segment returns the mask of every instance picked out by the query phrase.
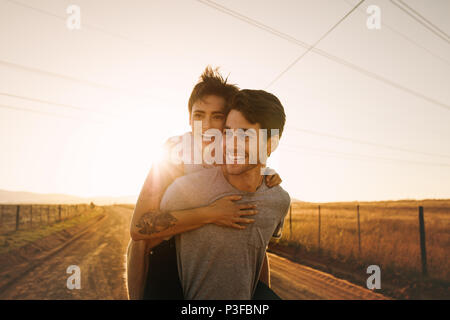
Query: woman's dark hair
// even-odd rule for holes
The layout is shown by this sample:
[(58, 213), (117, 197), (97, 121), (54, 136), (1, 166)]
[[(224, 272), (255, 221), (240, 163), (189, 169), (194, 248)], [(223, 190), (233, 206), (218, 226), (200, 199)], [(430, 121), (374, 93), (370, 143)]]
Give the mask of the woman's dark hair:
[(230, 103), (230, 110), (236, 110), (242, 113), (247, 120), (252, 124), (259, 123), (262, 129), (267, 129), (268, 138), (270, 136), (270, 129), (279, 129), (279, 136), (281, 137), (285, 124), (286, 118), (283, 106), (276, 96), (263, 90), (257, 90), (243, 89), (234, 95)]
[(224, 98), (226, 103), (226, 108), (228, 108), (229, 102), (232, 96), (238, 92), (239, 88), (235, 85), (227, 83), (227, 78), (224, 79), (222, 75), (219, 72), (219, 68), (214, 69), (210, 66), (207, 66), (205, 70), (200, 77), (199, 82), (195, 86), (191, 94), (189, 99), (188, 104), (189, 113), (191, 113), (194, 103), (200, 99), (204, 98), (205, 96), (212, 95), (218, 96)]

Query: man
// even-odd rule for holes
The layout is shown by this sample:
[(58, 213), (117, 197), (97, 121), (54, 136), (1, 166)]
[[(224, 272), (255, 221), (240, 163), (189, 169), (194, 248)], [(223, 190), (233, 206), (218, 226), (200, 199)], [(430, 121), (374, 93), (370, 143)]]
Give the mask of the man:
[[(266, 255), (266, 249), (272, 235), (279, 233), (290, 204), (290, 196), (279, 186), (268, 188), (261, 173), (265, 165), (265, 158), (275, 149), (285, 124), (285, 112), (280, 102), (273, 94), (260, 90), (242, 90), (233, 97), (225, 126), (226, 131), (246, 130), (257, 134), (257, 148), (246, 140), (244, 152), (239, 154), (236, 144), (230, 147), (228, 138), (226, 148), (226, 164), (181, 177), (169, 186), (161, 201), (161, 211), (168, 214), (169, 220), (174, 221), (178, 218), (169, 213), (179, 210), (209, 205), (221, 197), (238, 194), (243, 198), (236, 203), (257, 203), (258, 214), (252, 217), (255, 222), (242, 231), (215, 224), (206, 224), (199, 228), (177, 235), (176, 242), (178, 270), (183, 290), (183, 294), (186, 299), (251, 299), (255, 292)], [(268, 132), (267, 149), (261, 136), (264, 132)], [(258, 157), (254, 164), (250, 160), (256, 153)]]
[[(178, 177), (188, 173), (203, 169), (202, 165), (189, 165), (175, 164), (169, 160), (167, 155), (166, 160), (152, 166), (140, 193), (133, 216), (131, 226), (132, 241), (130, 241), (127, 254), (127, 282), (130, 299), (183, 299), (180, 282), (179, 283), (174, 240), (171, 236), (199, 227), (208, 223), (214, 223), (231, 228), (241, 229), (245, 228), (242, 224), (253, 223), (246, 216), (255, 215), (254, 206), (234, 203), (241, 197), (226, 197), (218, 200), (208, 206), (175, 212), (171, 213), (175, 220), (165, 213), (159, 212), (160, 201), (167, 187)], [(202, 75), (200, 80), (194, 88), (189, 99), (189, 117), (191, 125), (196, 121), (202, 121), (202, 133), (214, 128), (222, 131), (230, 98), (238, 91), (237, 87), (228, 83), (217, 71), (208, 67)], [(267, 185), (272, 186), (281, 183), (278, 175), (267, 176)], [(178, 140), (171, 139), (165, 144), (168, 155)], [(267, 263), (261, 277), (269, 286), (269, 273)], [(150, 228), (141, 228), (148, 222), (154, 227)]]

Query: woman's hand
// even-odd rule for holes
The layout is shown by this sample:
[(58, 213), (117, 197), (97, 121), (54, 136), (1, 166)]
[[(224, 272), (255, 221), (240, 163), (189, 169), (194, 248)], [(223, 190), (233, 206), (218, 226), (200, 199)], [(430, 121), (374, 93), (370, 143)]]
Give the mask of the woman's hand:
[(266, 181), (266, 185), (270, 188), (278, 185), (281, 184), (282, 180), (280, 176), (276, 173), (272, 175), (268, 175), (265, 177)]
[(217, 200), (208, 206), (204, 207), (205, 213), (209, 222), (220, 226), (230, 227), (242, 230), (247, 227), (239, 224), (239, 223), (248, 224), (252, 223), (256, 220), (253, 219), (243, 218), (243, 216), (249, 216), (257, 214), (256, 205), (251, 203), (243, 204), (238, 204), (234, 202), (243, 198), (242, 196), (236, 195), (226, 196), (222, 198)]

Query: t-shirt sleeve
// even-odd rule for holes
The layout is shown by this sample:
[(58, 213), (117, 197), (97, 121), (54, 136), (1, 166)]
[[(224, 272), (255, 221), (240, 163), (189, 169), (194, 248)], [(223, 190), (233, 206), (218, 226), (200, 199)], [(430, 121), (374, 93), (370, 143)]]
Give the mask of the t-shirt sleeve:
[(182, 177), (175, 180), (166, 190), (161, 200), (160, 207), (160, 211), (171, 211), (175, 208), (179, 209), (186, 200), (188, 190), (185, 186), (184, 177)]

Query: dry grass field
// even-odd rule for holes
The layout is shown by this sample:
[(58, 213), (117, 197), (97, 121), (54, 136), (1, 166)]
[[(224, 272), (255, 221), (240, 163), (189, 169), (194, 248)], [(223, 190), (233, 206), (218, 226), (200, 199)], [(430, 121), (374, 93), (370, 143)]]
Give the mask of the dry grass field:
[[(421, 256), (418, 211), (418, 206), (424, 206), (426, 245), (428, 268), (428, 274), (431, 279), (450, 281), (449, 255), (450, 251), (450, 200), (426, 200), (422, 201), (407, 200), (403, 201), (367, 202), (360, 202), (360, 218), (361, 254), (359, 252), (356, 202), (338, 203), (321, 203), (320, 253), (335, 260), (363, 265), (375, 264), (392, 274), (403, 276), (421, 276)], [(311, 203), (297, 202), (292, 204), (292, 235), (290, 231), (289, 214), (286, 218), (283, 235), (279, 241), (280, 245), (298, 246), (311, 253), (318, 253), (318, 229), (318, 203)]]
[(63, 209), (60, 221), (58, 217), (57, 206), (51, 210), (47, 210), (47, 206), (39, 205), (34, 205), (34, 222), (30, 226), (30, 205), (24, 205), (20, 217), (20, 226), (19, 230), (15, 231), (16, 206), (10, 206), (7, 208), (3, 208), (2, 224), (0, 226), (0, 255), (34, 242), (45, 237), (66, 229), (70, 228), (83, 223), (99, 215), (104, 212), (103, 207), (98, 206), (91, 208), (86, 205), (79, 206), (77, 210), (67, 210), (68, 206), (62, 206)]

